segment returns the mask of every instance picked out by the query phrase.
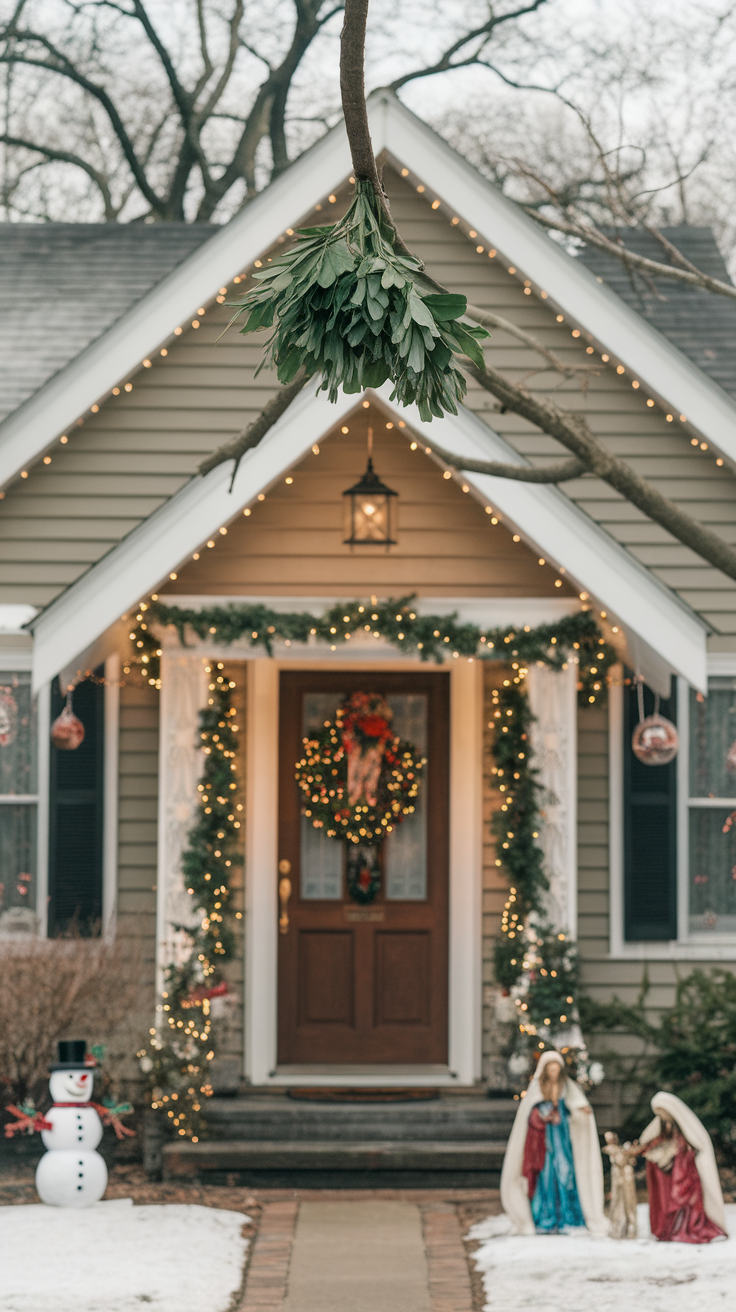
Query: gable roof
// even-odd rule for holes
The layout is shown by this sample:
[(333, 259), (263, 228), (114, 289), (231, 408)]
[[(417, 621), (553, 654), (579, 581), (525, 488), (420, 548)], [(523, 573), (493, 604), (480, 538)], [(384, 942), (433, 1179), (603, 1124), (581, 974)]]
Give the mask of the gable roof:
[[(736, 301), (695, 287), (661, 278), (646, 278), (616, 258), (592, 246), (586, 246), (577, 254), (580, 261), (611, 288), (618, 296), (670, 341), (684, 355), (736, 401)], [(680, 225), (662, 228), (662, 234), (698, 269), (723, 282), (732, 282), (711, 228)], [(672, 260), (653, 234), (633, 229), (625, 232), (625, 245), (636, 253), (663, 264), (673, 264)]]
[[(675, 410), (697, 418), (698, 428), (708, 440), (736, 463), (736, 406), (702, 371), (651, 328), (646, 321), (564, 250), (387, 90), (372, 94), (367, 105), (375, 151), (409, 163), (412, 171), (497, 247), (505, 262), (523, 272), (571, 321), (648, 385), (649, 391)], [(208, 240), (0, 424), (0, 487), (10, 481), (111, 388), (140, 367), (141, 360), (169, 340), (174, 329), (191, 318), (221, 283), (226, 283), (272, 244), (274, 238), (344, 180), (350, 169), (350, 157), (342, 121), (306, 152), (235, 217)]]
[[(258, 446), (244, 456), (230, 493), (231, 469), (221, 465), (204, 478), (192, 480), (34, 620), (34, 686), (40, 687), (119, 619), (119, 615), (147, 593), (197, 547), (205, 535), (212, 534), (308, 452), (310, 446), (354, 410), (356, 400), (341, 393), (334, 406), (311, 385), (302, 392)], [(706, 686), (705, 628), (691, 610), (554, 487), (534, 485), (467, 473), (462, 477), (485, 503), (487, 499), (543, 554), (604, 603), (667, 663), (698, 689)], [(523, 463), (517, 452), (467, 408), (443, 421), (442, 440), (447, 450), (481, 458)], [(390, 384), (374, 395), (395, 419), (406, 416), (417, 432), (424, 427), (415, 406), (397, 409), (389, 403)]]
[(211, 225), (166, 223), (144, 225), (51, 223), (47, 224), (0, 224), (0, 422), (70, 363), (217, 230)]

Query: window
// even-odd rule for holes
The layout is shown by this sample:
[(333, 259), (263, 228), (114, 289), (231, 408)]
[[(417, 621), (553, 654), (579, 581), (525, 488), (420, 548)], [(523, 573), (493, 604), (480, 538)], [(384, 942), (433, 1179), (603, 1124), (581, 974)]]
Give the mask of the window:
[(736, 677), (718, 677), (710, 680), (708, 698), (690, 689), (689, 705), (688, 819), (689, 847), (688, 895), (688, 932), (693, 935), (736, 934), (736, 757)]
[(36, 708), (31, 692), (31, 676), (29, 671), (0, 671), (0, 932), (2, 936), (36, 932), (36, 838), (38, 802)]
[[(85, 739), (74, 752), (50, 748), (49, 829), (49, 911), (48, 932), (52, 935), (62, 933), (73, 924), (83, 933), (99, 933), (102, 912), (104, 728), (104, 686), (86, 679), (74, 689), (73, 710), (85, 727)], [(56, 679), (52, 688), (51, 716), (52, 722), (62, 709), (63, 699)]]

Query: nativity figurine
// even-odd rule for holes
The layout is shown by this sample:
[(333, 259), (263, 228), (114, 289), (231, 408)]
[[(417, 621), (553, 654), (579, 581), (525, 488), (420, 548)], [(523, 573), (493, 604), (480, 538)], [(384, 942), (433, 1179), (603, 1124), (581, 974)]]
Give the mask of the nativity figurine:
[(659, 1241), (701, 1244), (726, 1236), (725, 1208), (711, 1137), (700, 1120), (684, 1102), (672, 1093), (658, 1092), (651, 1101), (654, 1118), (640, 1136), (640, 1149), (646, 1160), (651, 1233)]
[(622, 1145), (615, 1133), (608, 1130), (605, 1134), (606, 1145), (601, 1151), (610, 1158), (611, 1165), (611, 1199), (609, 1213), (610, 1234), (612, 1239), (637, 1239), (637, 1210), (634, 1164), (640, 1152), (638, 1145), (626, 1142)]
[(515, 1233), (528, 1235), (568, 1232), (585, 1226), (593, 1235), (606, 1235), (608, 1229), (604, 1214), (604, 1187), (602, 1163), (595, 1117), (583, 1089), (566, 1074), (564, 1056), (553, 1050), (542, 1053), (528, 1089), (522, 1096), (508, 1143), (501, 1175), (501, 1202)]

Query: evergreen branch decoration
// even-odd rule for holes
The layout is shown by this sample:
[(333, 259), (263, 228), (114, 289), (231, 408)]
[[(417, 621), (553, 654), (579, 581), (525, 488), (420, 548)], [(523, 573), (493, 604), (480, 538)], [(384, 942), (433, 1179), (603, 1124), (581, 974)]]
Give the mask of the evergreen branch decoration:
[(138, 663), (150, 686), (160, 686), (160, 644), (149, 625), (174, 626), (184, 647), (188, 628), (201, 640), (211, 639), (221, 646), (244, 641), (251, 647), (262, 646), (271, 657), (274, 642), (327, 643), (333, 649), (347, 646), (357, 637), (382, 638), (401, 651), (416, 653), (421, 660), (442, 663), (447, 657), (516, 661), (519, 667), (539, 662), (554, 670), (562, 670), (573, 651), (579, 660), (578, 692), (580, 705), (604, 704), (609, 669), (619, 659), (614, 648), (605, 641), (591, 611), (587, 609), (540, 626), (482, 628), (472, 623), (458, 623), (456, 615), (421, 615), (412, 610), (413, 595), (374, 604), (365, 602), (337, 603), (318, 618), (308, 612), (279, 612), (259, 604), (212, 606), (194, 609), (152, 601), (140, 604), (130, 636), (132, 646), (131, 663)]
[(226, 677), (222, 662), (206, 667), (210, 676), (208, 705), (200, 712), (199, 741), (206, 761), (198, 786), (198, 816), (188, 835), (188, 845), (182, 860), (182, 871), (189, 896), (201, 918), (198, 927), (175, 926), (186, 945), (182, 959), (167, 966), (161, 1002), (162, 1027), (150, 1037), (149, 1048), (137, 1054), (151, 1087), (151, 1107), (166, 1114), (178, 1136), (198, 1140), (206, 1126), (202, 1109), (212, 1090), (208, 1073), (217, 1048), (217, 1037), (212, 1026), (212, 1002), (228, 992), (221, 967), (235, 955), (235, 939), (228, 911), (231, 871), (243, 862), (239, 833), (244, 806), (237, 802), (238, 787), (235, 761), (238, 743), (233, 700), (234, 683)]
[(321, 376), (320, 386), (335, 403), (340, 389), (349, 395), (380, 386), (389, 378), (395, 386), (390, 398), (404, 405), (416, 403), (423, 421), (455, 413), (466, 392), (466, 380), (453, 361), (456, 355), (467, 356), (481, 369), (484, 363), (480, 342), (490, 335), (482, 326), (459, 322), (468, 309), (465, 296), (438, 291), (424, 272), (421, 262), (397, 243), (395, 230), (371, 180), (358, 178), (354, 197), (345, 216), (333, 225), (301, 229), (293, 246), (253, 275), (258, 285), (236, 304), (229, 326), (246, 315), (242, 334), (272, 328), (259, 369), (272, 363), (282, 384), (290, 384), (302, 369), (308, 377)]

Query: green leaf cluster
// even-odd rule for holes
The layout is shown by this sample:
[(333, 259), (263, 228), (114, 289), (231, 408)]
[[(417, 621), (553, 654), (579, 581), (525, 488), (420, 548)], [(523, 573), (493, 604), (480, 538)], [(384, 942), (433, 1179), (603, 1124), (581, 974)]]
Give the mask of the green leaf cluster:
[(282, 384), (290, 383), (301, 369), (321, 377), (321, 387), (334, 403), (340, 389), (351, 395), (391, 380), (395, 386), (391, 398), (405, 405), (416, 403), (424, 421), (454, 413), (466, 390), (465, 378), (453, 362), (456, 355), (465, 354), (483, 368), (481, 341), (489, 335), (484, 328), (460, 322), (468, 307), (465, 296), (447, 293), (435, 294), (416, 257), (396, 251), (393, 232), (371, 184), (360, 180), (347, 214), (334, 225), (299, 230), (295, 244), (253, 275), (257, 284), (237, 306), (231, 323), (245, 315), (243, 334), (273, 327), (262, 364), (272, 363)]

